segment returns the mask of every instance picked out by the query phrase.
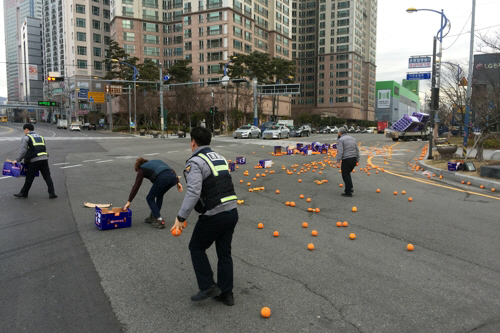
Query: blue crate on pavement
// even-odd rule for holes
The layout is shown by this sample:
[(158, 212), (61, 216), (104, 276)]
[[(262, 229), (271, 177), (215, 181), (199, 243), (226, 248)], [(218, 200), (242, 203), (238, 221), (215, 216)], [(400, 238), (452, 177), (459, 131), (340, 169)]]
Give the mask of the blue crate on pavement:
[(123, 228), (131, 227), (132, 219), (132, 212), (130, 209), (124, 210), (121, 207), (112, 209), (95, 207), (95, 223), (96, 227), (100, 230), (105, 230)]
[(246, 158), (244, 157), (236, 157), (236, 163), (239, 164), (246, 164)]
[(234, 172), (235, 170), (235, 163), (233, 162), (229, 162), (229, 170), (230, 172)]

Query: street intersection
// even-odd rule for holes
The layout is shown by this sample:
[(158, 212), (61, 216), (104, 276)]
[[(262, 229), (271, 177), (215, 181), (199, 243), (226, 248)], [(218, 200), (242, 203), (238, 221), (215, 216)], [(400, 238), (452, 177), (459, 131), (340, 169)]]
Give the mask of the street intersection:
[[(341, 197), (341, 174), (335, 164), (329, 165), (327, 155), (270, 156), (273, 146), (317, 142), (335, 143), (337, 135), (329, 134), (283, 140), (236, 140), (231, 137), (215, 137), (211, 147), (230, 160), (243, 155), (248, 161), (232, 174), (238, 198), (245, 201), (238, 208), (240, 217), (233, 240), (233, 257), (235, 268), (235, 307), (228, 307), (211, 300), (195, 304), (188, 299), (197, 289), (187, 246), (196, 218), (194, 213), (188, 218), (188, 227), (180, 237), (172, 237), (168, 230), (156, 230), (141, 221), (149, 214), (145, 198), (150, 185), (145, 182), (131, 206), (133, 213), (132, 228), (99, 232), (94, 225), (94, 210), (83, 206), (83, 202), (110, 203), (115, 207), (124, 206), (135, 178), (134, 161), (138, 157), (164, 160), (180, 175), (190, 154), (189, 139), (159, 139), (93, 131), (71, 132), (40, 124), (34, 129), (47, 139), (51, 170), (59, 199), (49, 201), (44, 180), (36, 179), (28, 199), (17, 199), (12, 196), (22, 185), (22, 179), (1, 177), (0, 266), (1, 314), (0, 331), (147, 332), (494, 332), (500, 331), (500, 256), (499, 195), (412, 171), (408, 163), (419, 157), (426, 142), (395, 142), (375, 134), (354, 134), (362, 149), (361, 163), (353, 175), (355, 192), (352, 198)], [(21, 134), (20, 124), (0, 125), (0, 158), (17, 158)], [(167, 193), (162, 214), (168, 225), (173, 223), (184, 195), (172, 190)], [(265, 169), (253, 169), (260, 159), (272, 159), (275, 173), (257, 178)], [(260, 318), (260, 308), (269, 306), (273, 312), (269, 319)], [(248, 192), (248, 181), (252, 187), (265, 187), (264, 191)], [(304, 164), (310, 164), (311, 170), (297, 174)], [(215, 251), (210, 249), (209, 256), (215, 268)], [(338, 221), (348, 221), (348, 227), (336, 227)], [(410, 242), (416, 249), (410, 252), (405, 248)], [(320, 208), (318, 213), (308, 212), (308, 208)], [(297, 203), (295, 207), (285, 206), (286, 201)], [(357, 234), (355, 241), (348, 238), (351, 233)], [(259, 221), (265, 225), (263, 229), (256, 228)], [(315, 247), (312, 252), (307, 249), (311, 242)], [(319, 186), (316, 180), (329, 180)], [(362, 169), (369, 165), (370, 175)], [(275, 230), (279, 231), (279, 237), (272, 237)]]

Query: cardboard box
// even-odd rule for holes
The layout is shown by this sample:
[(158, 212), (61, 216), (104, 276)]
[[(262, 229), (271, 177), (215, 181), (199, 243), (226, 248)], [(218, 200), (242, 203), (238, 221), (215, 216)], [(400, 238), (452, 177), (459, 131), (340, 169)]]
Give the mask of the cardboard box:
[(244, 157), (236, 157), (236, 163), (239, 164), (246, 164), (246, 158)]
[(111, 209), (107, 208), (101, 208), (95, 207), (95, 223), (96, 227), (100, 230), (105, 230), (123, 228), (131, 227), (132, 219), (132, 211), (129, 209), (125, 210), (121, 207)]
[(271, 168), (272, 166), (272, 160), (269, 159), (259, 160), (259, 165), (263, 168)]
[(282, 147), (280, 146), (274, 146), (274, 154), (281, 154), (282, 152)]

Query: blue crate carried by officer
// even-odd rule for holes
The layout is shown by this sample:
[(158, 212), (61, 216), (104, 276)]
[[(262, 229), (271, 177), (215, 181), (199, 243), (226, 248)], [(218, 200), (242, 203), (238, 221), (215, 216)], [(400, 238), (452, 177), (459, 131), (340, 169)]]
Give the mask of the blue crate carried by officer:
[(95, 211), (95, 224), (97, 228), (101, 230), (105, 230), (123, 228), (131, 227), (132, 219), (132, 212), (130, 209), (124, 210), (120, 207), (111, 209), (105, 208), (100, 208), (96, 206)]

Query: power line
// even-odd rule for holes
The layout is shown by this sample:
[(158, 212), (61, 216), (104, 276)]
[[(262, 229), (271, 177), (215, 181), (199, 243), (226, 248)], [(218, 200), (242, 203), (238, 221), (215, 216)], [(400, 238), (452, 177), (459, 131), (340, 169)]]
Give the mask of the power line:
[(454, 44), (462, 34), (463, 31), (468, 22), (472, 15), (472, 13), (471, 13), (465, 23), (460, 32), (457, 36), (457, 37), (453, 43), (451, 45), (444, 49), (445, 50), (446, 50), (452, 47)]
[[(492, 25), (494, 26), (485, 27), (480, 29), (475, 29), (475, 32), (487, 29), (490, 29), (491, 28), (500, 26), (500, 24), (496, 25)], [(452, 35), (444, 37), (442, 38), (447, 38), (451, 37), (460, 36), (461, 34), (455, 34), (457, 35)], [(463, 34), (468, 34), (471, 32), (469, 31), (465, 32)]]

